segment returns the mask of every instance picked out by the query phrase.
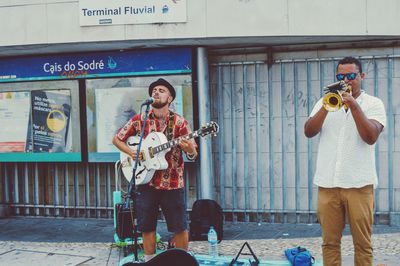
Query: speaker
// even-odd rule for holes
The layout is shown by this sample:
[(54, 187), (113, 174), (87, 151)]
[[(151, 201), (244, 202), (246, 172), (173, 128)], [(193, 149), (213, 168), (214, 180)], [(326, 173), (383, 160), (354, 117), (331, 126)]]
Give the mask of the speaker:
[(118, 236), (122, 241), (126, 238), (132, 238), (134, 237), (133, 228), (133, 222), (132, 218), (133, 214), (130, 209), (124, 208), (124, 204), (117, 204), (115, 205), (116, 215), (116, 232)]

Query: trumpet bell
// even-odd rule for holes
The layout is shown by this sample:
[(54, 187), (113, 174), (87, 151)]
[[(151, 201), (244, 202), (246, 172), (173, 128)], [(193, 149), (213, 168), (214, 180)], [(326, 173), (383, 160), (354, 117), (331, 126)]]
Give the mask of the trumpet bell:
[(323, 98), (323, 105), (326, 110), (330, 112), (334, 112), (339, 110), (342, 106), (346, 106), (344, 107), (347, 108), (347, 106), (343, 104), (343, 101), (341, 96), (343, 92), (347, 92), (351, 94), (352, 94), (352, 87), (343, 81), (341, 81), (332, 84), (325, 87), (326, 94)]
[(332, 93), (327, 93), (323, 98), (323, 105), (326, 110), (330, 112), (334, 112), (339, 110), (343, 105), (342, 99), (341, 98), (339, 94), (330, 92)]

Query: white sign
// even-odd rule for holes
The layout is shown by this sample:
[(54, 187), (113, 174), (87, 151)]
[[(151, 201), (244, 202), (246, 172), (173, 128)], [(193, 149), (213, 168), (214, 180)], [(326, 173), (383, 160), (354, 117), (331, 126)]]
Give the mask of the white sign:
[(186, 22), (187, 18), (187, 13), (186, 0), (79, 0), (79, 8), (80, 26), (106, 25), (127, 24), (139, 24), (162, 23), (179, 23)]

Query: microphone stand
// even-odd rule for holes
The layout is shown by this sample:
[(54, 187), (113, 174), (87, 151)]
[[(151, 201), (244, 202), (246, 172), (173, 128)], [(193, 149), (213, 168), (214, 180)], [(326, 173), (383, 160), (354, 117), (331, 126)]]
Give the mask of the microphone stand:
[(133, 221), (134, 237), (134, 259), (137, 263), (138, 261), (138, 234), (137, 229), (136, 206), (136, 193), (137, 195), (136, 186), (136, 174), (135, 174), (139, 161), (139, 156), (141, 148), (143, 137), (144, 139), (144, 133), (150, 108), (150, 104), (149, 102), (146, 106), (146, 107), (143, 126), (141, 130), (141, 132), (138, 145), (137, 146), (137, 155), (135, 161), (134, 167), (133, 168), (132, 177), (129, 183), (128, 191), (126, 199), (124, 208), (129, 210), (129, 204), (130, 206), (132, 200), (132, 208), (134, 213), (133, 217), (134, 217)]

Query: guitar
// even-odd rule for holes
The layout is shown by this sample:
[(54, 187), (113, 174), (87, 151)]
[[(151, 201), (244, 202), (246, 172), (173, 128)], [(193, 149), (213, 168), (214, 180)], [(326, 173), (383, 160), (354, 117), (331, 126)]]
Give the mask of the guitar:
[[(162, 133), (156, 132), (149, 133), (147, 137), (142, 142), (141, 150), (142, 158), (138, 163), (135, 173), (135, 185), (142, 185), (150, 182), (156, 170), (163, 170), (168, 168), (168, 163), (165, 158), (165, 154), (173, 147), (178, 145), (181, 139), (188, 139), (195, 138), (200, 136), (203, 137), (211, 134), (215, 137), (220, 129), (216, 122), (210, 122), (196, 131), (184, 136), (168, 141), (166, 136)], [(122, 171), (126, 179), (130, 182), (133, 175), (133, 169), (135, 162), (128, 154), (121, 152), (120, 155), (120, 162), (122, 167)], [(139, 143), (139, 137), (135, 136), (132, 136), (127, 139), (126, 143), (131, 150), (136, 150)]]

